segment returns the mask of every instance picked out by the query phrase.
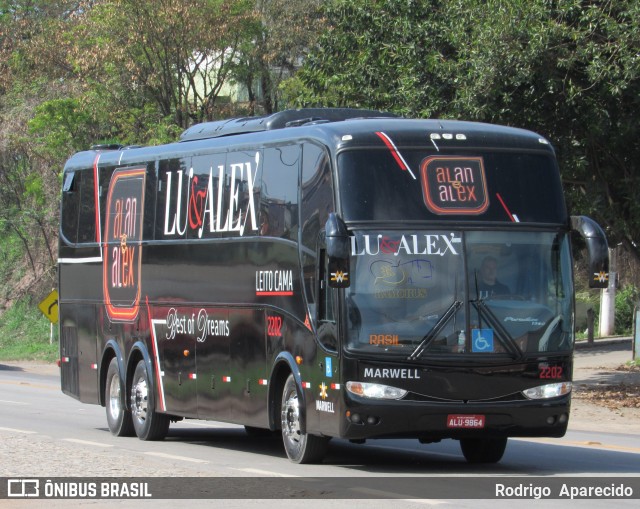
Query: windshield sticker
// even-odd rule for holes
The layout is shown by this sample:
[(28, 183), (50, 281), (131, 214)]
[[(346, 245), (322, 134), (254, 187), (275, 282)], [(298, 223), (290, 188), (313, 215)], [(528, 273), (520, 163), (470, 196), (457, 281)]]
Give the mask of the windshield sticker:
[(465, 157), (433, 156), (425, 159), (421, 165), (421, 172), (423, 195), (427, 208), (432, 212), (439, 215), (476, 215), (484, 213), (489, 205), (483, 161), (482, 157)]
[(430, 260), (417, 259), (397, 264), (387, 260), (376, 260), (371, 263), (370, 271), (374, 278), (374, 285), (380, 285), (381, 289), (375, 292), (376, 299), (424, 299), (427, 295), (427, 289), (419, 285), (426, 284), (433, 276), (433, 268)]
[(472, 329), (472, 351), (477, 353), (490, 352), (494, 352), (494, 335), (492, 329)]
[(432, 278), (433, 274), (432, 264), (429, 260), (417, 259), (396, 264), (387, 260), (377, 260), (371, 263), (370, 269), (375, 279), (375, 284), (397, 285), (406, 284), (412, 285), (420, 280)]
[(351, 237), (352, 256), (361, 256), (366, 255), (375, 256), (381, 254), (391, 254), (395, 256), (402, 255), (432, 255), (445, 256), (448, 252), (452, 255), (459, 255), (458, 248), (462, 241), (461, 237), (453, 233), (446, 235), (442, 234), (406, 235), (402, 235), (400, 239), (396, 240), (380, 234), (376, 236), (368, 235), (363, 235), (359, 238)]
[(399, 345), (398, 335), (382, 334), (370, 334), (369, 339), (369, 344), (372, 345), (395, 346)]
[(398, 150), (396, 146), (391, 139), (386, 133), (382, 132), (376, 132), (375, 134), (382, 140), (390, 151), (395, 160), (400, 168), (404, 171), (408, 171), (408, 172), (414, 180), (417, 180), (415, 174), (411, 170), (409, 166)]

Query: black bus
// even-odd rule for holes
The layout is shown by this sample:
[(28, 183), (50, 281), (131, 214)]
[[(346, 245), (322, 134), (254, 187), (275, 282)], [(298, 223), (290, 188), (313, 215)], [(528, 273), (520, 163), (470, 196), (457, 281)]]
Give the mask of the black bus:
[(249, 433), (281, 431), (288, 458), (301, 463), (321, 460), (332, 436), (359, 442), (381, 437), (413, 437), (424, 443), (457, 438), (468, 462), (499, 462), (509, 437), (563, 437), (569, 418), (574, 338), (574, 301), (570, 231), (580, 231), (588, 247), (592, 287), (606, 286), (608, 275), (607, 242), (601, 228), (588, 217), (568, 217), (554, 152), (547, 139), (526, 130), (470, 122), (402, 119), (380, 112), (345, 109), (302, 109), (255, 117), (199, 124), (185, 131), (178, 142), (154, 147), (99, 146), (72, 156), (64, 168), (59, 243), (59, 288), (61, 383), (63, 392), (84, 402), (105, 405), (108, 424), (113, 435), (136, 435), (143, 440), (163, 439), (171, 423), (187, 417), (243, 424)]

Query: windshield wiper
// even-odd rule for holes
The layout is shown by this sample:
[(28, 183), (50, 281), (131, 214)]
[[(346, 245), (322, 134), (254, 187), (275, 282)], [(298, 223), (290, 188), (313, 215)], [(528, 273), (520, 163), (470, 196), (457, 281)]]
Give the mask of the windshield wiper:
[(456, 313), (462, 305), (461, 301), (455, 300), (450, 306), (434, 326), (423, 338), (412, 353), (408, 356), (407, 360), (415, 360), (421, 356), (430, 343)]
[(484, 301), (484, 299), (479, 299), (471, 302), (477, 309), (480, 315), (484, 315), (485, 319), (492, 328), (497, 332), (496, 336), (501, 345), (517, 360), (524, 358), (524, 353), (510, 334), (495, 315), (489, 308)]

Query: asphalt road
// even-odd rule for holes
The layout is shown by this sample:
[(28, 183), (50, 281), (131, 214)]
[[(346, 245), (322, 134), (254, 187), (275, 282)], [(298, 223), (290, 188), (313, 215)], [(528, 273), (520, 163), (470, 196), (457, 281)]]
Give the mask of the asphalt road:
[[(511, 439), (502, 462), (496, 465), (480, 466), (467, 464), (460, 453), (458, 443), (449, 440), (436, 444), (423, 445), (414, 440), (377, 440), (358, 445), (341, 440), (333, 440), (324, 464), (299, 466), (287, 461), (279, 438), (261, 439), (246, 436), (242, 427), (213, 422), (189, 421), (173, 424), (167, 439), (162, 442), (142, 442), (135, 438), (115, 438), (107, 430), (104, 408), (80, 403), (60, 393), (57, 367), (0, 363), (0, 475), (9, 478), (88, 477), (166, 477), (187, 479), (194, 477), (276, 479), (292, 477), (349, 479), (356, 487), (358, 478), (364, 482), (362, 497), (397, 492), (402, 477), (423, 478), (427, 483), (439, 478), (442, 485), (459, 481), (461, 489), (477, 477), (488, 477), (494, 480), (527, 478), (533, 480), (570, 477), (596, 479), (629, 477), (640, 478), (640, 429), (637, 422), (630, 422), (629, 429), (622, 432), (609, 432), (594, 421), (592, 429), (578, 431), (571, 428), (562, 439)], [(618, 365), (630, 359), (630, 346), (611, 346), (576, 351), (574, 379), (587, 379), (604, 366)], [(272, 498), (290, 498), (275, 482), (257, 486), (263, 502), (259, 507), (282, 507), (295, 501), (277, 501)], [(403, 502), (409, 506), (451, 504), (446, 498)], [(454, 500), (456, 507), (494, 507), (496, 501), (476, 502)], [(305, 502), (305, 506), (322, 503), (323, 488), (313, 485), (307, 490), (311, 495), (320, 497)], [(21, 507), (36, 501), (0, 500), (0, 507)], [(260, 503), (255, 501), (224, 500), (225, 507), (243, 507)], [(46, 507), (67, 507), (80, 501), (47, 501)], [(104, 504), (132, 504), (132, 501), (93, 501), (91, 507), (100, 507)], [(603, 501), (583, 500), (580, 507), (600, 507)], [(362, 507), (382, 507), (380, 500), (368, 500)], [(631, 500), (616, 500), (615, 506), (636, 505)], [(379, 477), (379, 483), (371, 488), (364, 480)], [(137, 507), (151, 501), (135, 501)], [(194, 501), (194, 508), (207, 501)], [(176, 486), (176, 490), (188, 488)]]

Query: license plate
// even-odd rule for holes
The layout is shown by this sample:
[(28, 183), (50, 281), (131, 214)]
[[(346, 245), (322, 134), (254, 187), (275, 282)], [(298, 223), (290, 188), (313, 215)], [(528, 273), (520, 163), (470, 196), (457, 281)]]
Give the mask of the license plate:
[(449, 414), (447, 417), (447, 427), (450, 428), (478, 429), (484, 428), (485, 424), (485, 416), (483, 415), (454, 414)]

